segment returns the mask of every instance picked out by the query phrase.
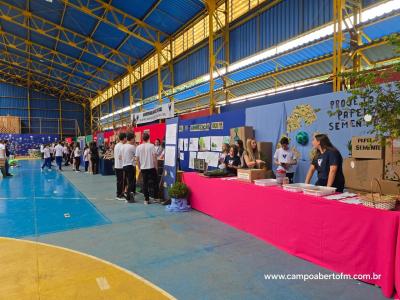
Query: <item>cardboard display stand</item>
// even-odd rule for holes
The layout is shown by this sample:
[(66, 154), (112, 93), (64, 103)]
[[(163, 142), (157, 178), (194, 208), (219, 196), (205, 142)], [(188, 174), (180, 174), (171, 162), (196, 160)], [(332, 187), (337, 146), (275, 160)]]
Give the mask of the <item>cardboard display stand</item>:
[(369, 160), (365, 159), (345, 158), (343, 164), (343, 171), (345, 178), (346, 184), (345, 182), (346, 187), (356, 190), (371, 191), (371, 181), (375, 179), (381, 180), (383, 176), (383, 168), (384, 160)]

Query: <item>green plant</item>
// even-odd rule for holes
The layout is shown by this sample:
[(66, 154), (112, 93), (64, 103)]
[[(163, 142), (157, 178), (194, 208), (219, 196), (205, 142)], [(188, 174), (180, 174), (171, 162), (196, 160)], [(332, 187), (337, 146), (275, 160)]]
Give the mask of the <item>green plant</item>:
[(349, 140), (347, 143), (347, 148), (349, 152), (350, 156), (352, 153), (352, 140)]
[(189, 194), (189, 190), (186, 184), (179, 182), (177, 182), (172, 185), (172, 186), (168, 191), (169, 197), (171, 198), (178, 199), (182, 199), (187, 198), (188, 194)]
[[(385, 141), (386, 136), (395, 139), (400, 137), (400, 82), (398, 81), (386, 84), (383, 82), (390, 82), (390, 79), (395, 73), (400, 71), (400, 63), (396, 63), (390, 68), (373, 71), (352, 72), (342, 74), (345, 80), (351, 84), (353, 88), (346, 102), (346, 110), (350, 113), (353, 109), (354, 103), (357, 103), (362, 113), (359, 117), (358, 121), (369, 125), (369, 134), (374, 135), (378, 140)], [(397, 52), (400, 52), (400, 35), (396, 34), (388, 38), (389, 42), (396, 48)], [(339, 114), (339, 110), (329, 112), (330, 116)]]

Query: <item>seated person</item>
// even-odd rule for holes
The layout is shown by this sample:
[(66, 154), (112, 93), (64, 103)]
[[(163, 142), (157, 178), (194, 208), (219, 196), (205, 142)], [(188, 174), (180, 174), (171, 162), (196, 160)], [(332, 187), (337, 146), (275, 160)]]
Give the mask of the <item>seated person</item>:
[(259, 152), (257, 147), (257, 143), (255, 139), (247, 139), (246, 145), (247, 147), (245, 152), (244, 153), (244, 161), (245, 167), (246, 167), (250, 169), (261, 169), (266, 166), (265, 165), (265, 161), (261, 160), (260, 152)]
[(225, 158), (225, 159), (224, 163), (226, 167), (226, 169), (229, 173), (237, 175), (237, 169), (240, 168), (240, 164), (241, 164), (240, 158), (238, 155), (238, 150), (237, 146), (233, 145), (231, 146), (230, 147), (229, 153)]
[(220, 155), (219, 164), (223, 164), (225, 160), (225, 157), (229, 154), (230, 146), (229, 144), (225, 143), (223, 144), (222, 145), (222, 151)]

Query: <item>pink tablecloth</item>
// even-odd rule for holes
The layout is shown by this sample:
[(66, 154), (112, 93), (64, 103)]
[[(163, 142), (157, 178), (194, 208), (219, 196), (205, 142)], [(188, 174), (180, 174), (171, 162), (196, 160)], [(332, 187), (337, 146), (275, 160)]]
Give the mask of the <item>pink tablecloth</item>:
[(258, 237), (292, 254), (337, 272), (341, 272), (352, 275), (361, 274), (381, 274), (380, 279), (362, 280), (382, 287), (383, 295), (390, 297), (400, 290), (400, 247), (399, 224), (400, 213), (369, 208), (363, 206), (342, 203), (296, 193), (287, 192), (277, 187), (261, 187), (243, 182), (206, 178), (196, 173), (185, 173), (183, 179), (190, 189), (191, 193), (190, 200), (192, 207), (221, 221)]

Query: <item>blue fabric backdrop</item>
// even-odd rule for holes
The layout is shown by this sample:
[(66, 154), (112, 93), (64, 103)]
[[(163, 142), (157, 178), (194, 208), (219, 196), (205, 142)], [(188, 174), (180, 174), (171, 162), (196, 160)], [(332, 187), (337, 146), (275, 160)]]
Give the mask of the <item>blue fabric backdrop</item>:
[[(174, 146), (175, 148), (175, 166), (168, 166), (164, 164), (163, 183), (164, 181), (164, 199), (168, 199), (168, 188), (171, 187), (176, 180), (176, 176), (178, 167), (178, 163), (177, 158), (179, 154), (177, 144), (177, 138), (176, 138), (173, 144), (167, 144), (164, 146)], [(179, 124), (179, 119), (177, 118), (173, 118), (171, 119), (167, 119), (166, 121), (166, 125)], [(176, 136), (178, 136), (178, 133), (176, 133)]]
[[(339, 92), (320, 95), (279, 103), (250, 108), (246, 110), (246, 126), (254, 126), (256, 139), (260, 141), (272, 142), (275, 148), (280, 138), (286, 132), (291, 140), (291, 147), (294, 147), (299, 152), (300, 157), (295, 178), (296, 182), (303, 182), (310, 164), (310, 152), (312, 148), (311, 141), (313, 134), (316, 132), (328, 134), (333, 144), (337, 147), (344, 157), (347, 157), (349, 153), (347, 146), (352, 136), (366, 135), (368, 130), (364, 122), (358, 122), (359, 117), (364, 115), (357, 103), (354, 102), (349, 113), (344, 105), (348, 95), (346, 92)], [(315, 119), (313, 122), (313, 113), (307, 113), (309, 123), (307, 124), (305, 120), (300, 118), (299, 128), (294, 127), (291, 131), (287, 129), (287, 119), (291, 117), (296, 120), (295, 115), (300, 116), (315, 109)], [(305, 145), (301, 145), (297, 143), (295, 137), (301, 131), (307, 132), (310, 141)], [(339, 115), (331, 116), (327, 113), (335, 110), (340, 109)]]
[(28, 155), (28, 149), (40, 149), (40, 144), (47, 144), (55, 142), (59, 140), (59, 135), (47, 135), (15, 134), (0, 134), (0, 139), (10, 141), (11, 147), (10, 147), (12, 152), (17, 155)]

